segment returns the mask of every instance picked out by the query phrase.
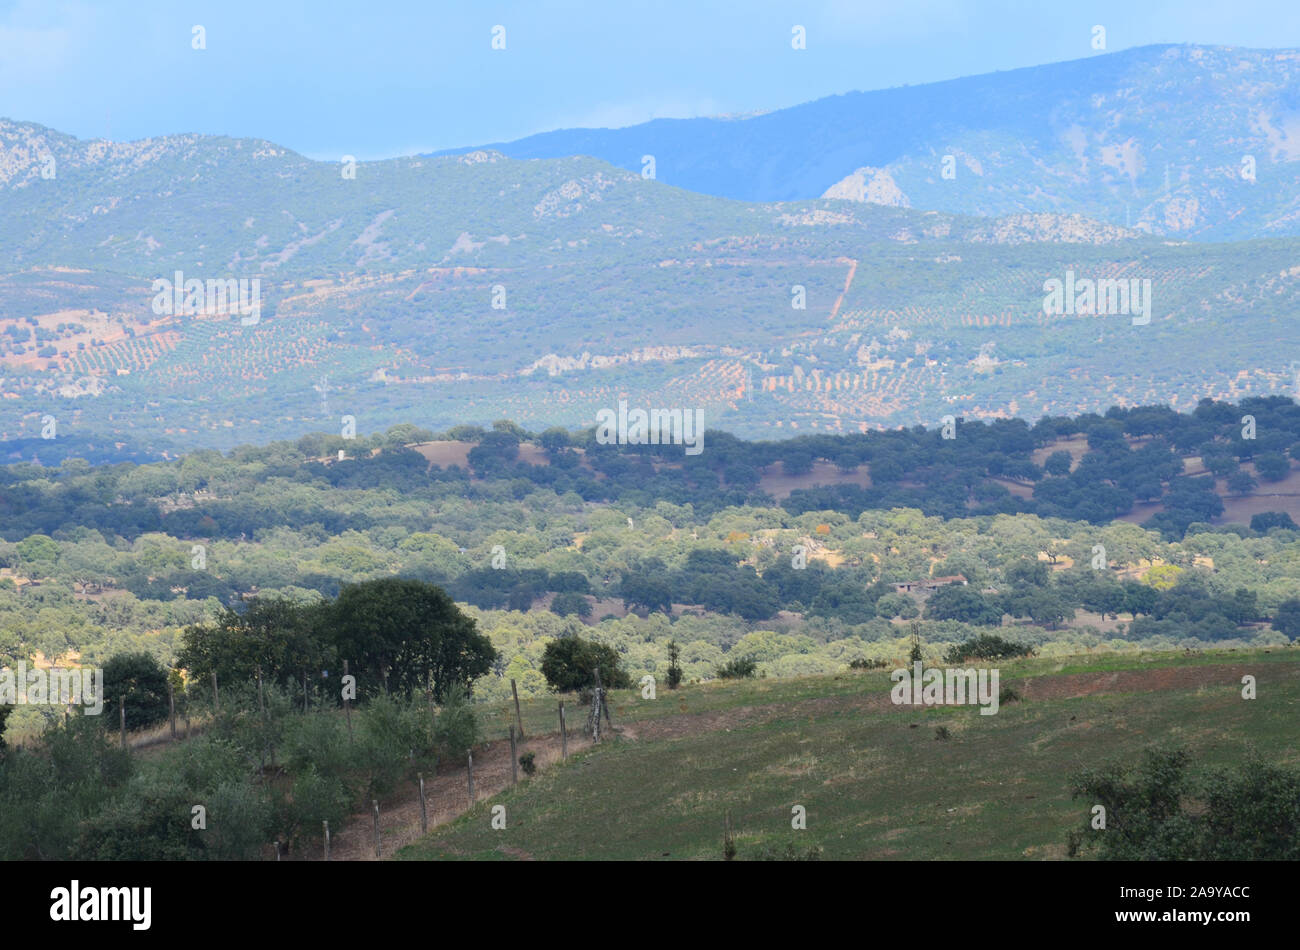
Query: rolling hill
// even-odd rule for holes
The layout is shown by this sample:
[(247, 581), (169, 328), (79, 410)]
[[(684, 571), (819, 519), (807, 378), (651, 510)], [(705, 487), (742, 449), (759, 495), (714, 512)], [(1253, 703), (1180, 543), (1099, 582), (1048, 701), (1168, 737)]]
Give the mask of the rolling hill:
[[(448, 785), (447, 800), (464, 813), (419, 839), (417, 827), (389, 826), (385, 836), (409, 844), (396, 854), (399, 860), (721, 860), (724, 814), (730, 815), (739, 860), (801, 856), (812, 850), (825, 860), (1059, 860), (1067, 857), (1067, 833), (1087, 826), (1089, 803), (1070, 799), (1070, 774), (1105, 763), (1133, 763), (1156, 740), (1189, 746), (1200, 764), (1240, 766), (1248, 748), (1290, 764), (1286, 708), (1295, 701), (1298, 669), (1293, 649), (1270, 652), (1116, 657), (1087, 656), (1002, 663), (1002, 683), (1022, 697), (987, 718), (968, 708), (914, 708), (890, 705), (888, 673), (872, 672), (690, 687), (646, 700), (633, 690), (616, 694), (616, 737), (511, 788), (504, 779), (472, 809), (465, 810), (464, 769)], [(529, 701), (529, 736), (554, 731), (554, 702)], [(1270, 700), (1242, 701), (1240, 679), (1247, 671), (1269, 686)], [(806, 809), (806, 830), (792, 830), (792, 807)], [(505, 829), (491, 825), (495, 808), (504, 808)], [(365, 835), (364, 815), (356, 817), (357, 836)], [(507, 727), (492, 723), (494, 739)], [(935, 741), (941, 726), (949, 738)]]

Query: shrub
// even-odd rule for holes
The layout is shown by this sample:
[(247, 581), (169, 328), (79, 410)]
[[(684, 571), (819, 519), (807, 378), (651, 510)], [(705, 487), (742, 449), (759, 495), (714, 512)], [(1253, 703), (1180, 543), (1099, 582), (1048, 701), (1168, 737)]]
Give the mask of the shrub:
[(433, 743), (438, 755), (457, 761), (464, 759), (466, 755), (479, 740), (479, 727), (474, 710), (463, 687), (454, 686), (448, 689), (447, 694), (435, 720), (433, 731)]
[(627, 688), (631, 686), (630, 676), (621, 668), (618, 651), (614, 647), (574, 636), (567, 636), (548, 642), (543, 652), (541, 671), (552, 689), (559, 692), (578, 691), (594, 685), (595, 672), (598, 667), (604, 688)]
[(526, 776), (531, 776), (536, 772), (535, 753), (530, 751), (520, 756), (518, 761)]
[(681, 684), (684, 674), (679, 662), (680, 654), (680, 648), (673, 640), (668, 643), (669, 664), (667, 678), (667, 684), (670, 689), (676, 689)]
[(751, 658), (735, 658), (716, 668), (715, 675), (722, 679), (736, 679), (753, 678), (757, 670), (757, 663)]
[(956, 644), (948, 650), (944, 657), (945, 663), (957, 663), (967, 659), (995, 660), (1013, 657), (1025, 657), (1033, 655), (1035, 649), (1029, 645), (1017, 643), (995, 635), (983, 634)]
[(950, 730), (945, 726), (940, 726), (936, 728), (935, 739), (938, 741), (948, 741), (951, 737)]
[(419, 702), (404, 702), (381, 694), (373, 699), (363, 712), (356, 737), (357, 754), (368, 777), (367, 797), (379, 797), (391, 791), (410, 767), (415, 753), (423, 753), (431, 745), (427, 709)]
[(329, 821), (334, 829), (341, 829), (347, 816), (351, 797), (341, 781), (333, 776), (322, 775), (314, 766), (310, 765), (293, 780), (291, 798), (283, 804), (277, 823), (285, 841), (294, 844), (302, 836), (315, 840), (323, 837), (322, 822)]
[(1163, 750), (1152, 747), (1145, 752), (1142, 763), (1132, 770), (1119, 765), (1079, 773), (1071, 781), (1072, 796), (1105, 807), (1107, 830), (1100, 834), (1089, 825), (1067, 837), (1070, 854), (1078, 855), (1082, 845), (1094, 847), (1103, 860), (1201, 860), (1205, 861), (1294, 860), (1300, 857), (1300, 769), (1254, 757), (1234, 769), (1207, 769), (1195, 774), (1188, 772), (1193, 758), (1186, 749)]
[(208, 795), (207, 830), (201, 835), (208, 854), (214, 860), (252, 860), (257, 858), (263, 845), (269, 840), (273, 820), (271, 804), (257, 789), (244, 780), (222, 784)]
[(301, 774), (309, 768), (317, 770), (321, 775), (342, 779), (356, 764), (356, 746), (349, 739), (348, 731), (343, 717), (333, 712), (313, 711), (306, 714), (294, 715), (286, 724), (282, 748), (285, 765), (291, 774)]

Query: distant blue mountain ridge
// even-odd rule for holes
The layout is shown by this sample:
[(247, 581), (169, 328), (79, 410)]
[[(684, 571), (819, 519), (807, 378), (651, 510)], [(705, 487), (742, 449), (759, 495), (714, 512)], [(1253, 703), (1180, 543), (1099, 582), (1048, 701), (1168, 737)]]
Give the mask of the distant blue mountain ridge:
[(1189, 239), (1227, 240), (1300, 233), (1300, 51), (1161, 44), (1077, 60), (916, 86), (842, 94), (747, 118), (660, 119), (621, 129), (563, 129), (484, 147), (521, 160), (585, 154), (640, 173), (644, 156), (653, 155), (657, 179), (695, 192), (749, 201), (782, 201), (829, 197), (985, 216), (1033, 212), (1079, 213), (1113, 224)]

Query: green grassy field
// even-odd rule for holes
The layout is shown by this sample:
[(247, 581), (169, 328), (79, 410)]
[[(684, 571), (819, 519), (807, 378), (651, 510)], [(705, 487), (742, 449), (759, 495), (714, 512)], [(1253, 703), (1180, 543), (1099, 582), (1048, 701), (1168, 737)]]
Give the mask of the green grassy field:
[[(1154, 742), (1185, 743), (1199, 765), (1236, 764), (1252, 749), (1287, 762), (1299, 760), (1300, 649), (1197, 654), (1107, 655), (1029, 660), (1001, 664), (1001, 681), (1025, 697), (983, 717), (976, 707), (903, 708), (890, 705), (888, 671), (698, 685), (645, 700), (631, 690), (615, 696), (614, 719), (626, 732), (487, 801), (398, 854), (399, 859), (721, 859), (723, 815), (729, 812), (740, 860), (767, 849), (820, 847), (822, 859), (1035, 859), (1064, 857), (1066, 831), (1084, 824), (1090, 803), (1069, 799), (1069, 776), (1082, 767), (1138, 762), (1142, 749)], [(525, 702), (524, 726), (534, 734), (557, 731), (554, 701)], [(1242, 700), (1240, 679), (1245, 672), (1257, 677), (1258, 699)], [(490, 738), (509, 721), (503, 707), (488, 714)], [(794, 805), (807, 809), (807, 830), (791, 830)], [(506, 808), (506, 829), (492, 829), (492, 806)], [(572, 705), (569, 726), (578, 729), (586, 709)], [(935, 738), (941, 724), (952, 734), (945, 742)]]

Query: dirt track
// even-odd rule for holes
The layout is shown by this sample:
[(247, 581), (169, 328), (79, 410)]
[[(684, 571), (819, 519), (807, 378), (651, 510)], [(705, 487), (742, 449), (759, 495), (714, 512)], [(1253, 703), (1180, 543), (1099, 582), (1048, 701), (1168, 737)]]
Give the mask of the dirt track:
[[(382, 854), (384, 859), (420, 837), (420, 812), (418, 787), (406, 786), (380, 804), (380, 831)], [(438, 777), (426, 777), (425, 783), (429, 828), (433, 828), (456, 818), (469, 809), (467, 770), (464, 764), (456, 768), (440, 769)], [(474, 753), (475, 801), (483, 801), (506, 789), (511, 783), (510, 745), (509, 740), (500, 740), (477, 748)], [(373, 842), (373, 815), (367, 810), (352, 815), (341, 833), (332, 833), (330, 861), (376, 860)], [(538, 770), (549, 768), (561, 758), (561, 741), (558, 735), (531, 738), (518, 744), (519, 755), (533, 751)], [(568, 740), (569, 755), (590, 747), (590, 740), (571, 733)], [(307, 853), (307, 859), (318, 860), (324, 856), (317, 846)]]

